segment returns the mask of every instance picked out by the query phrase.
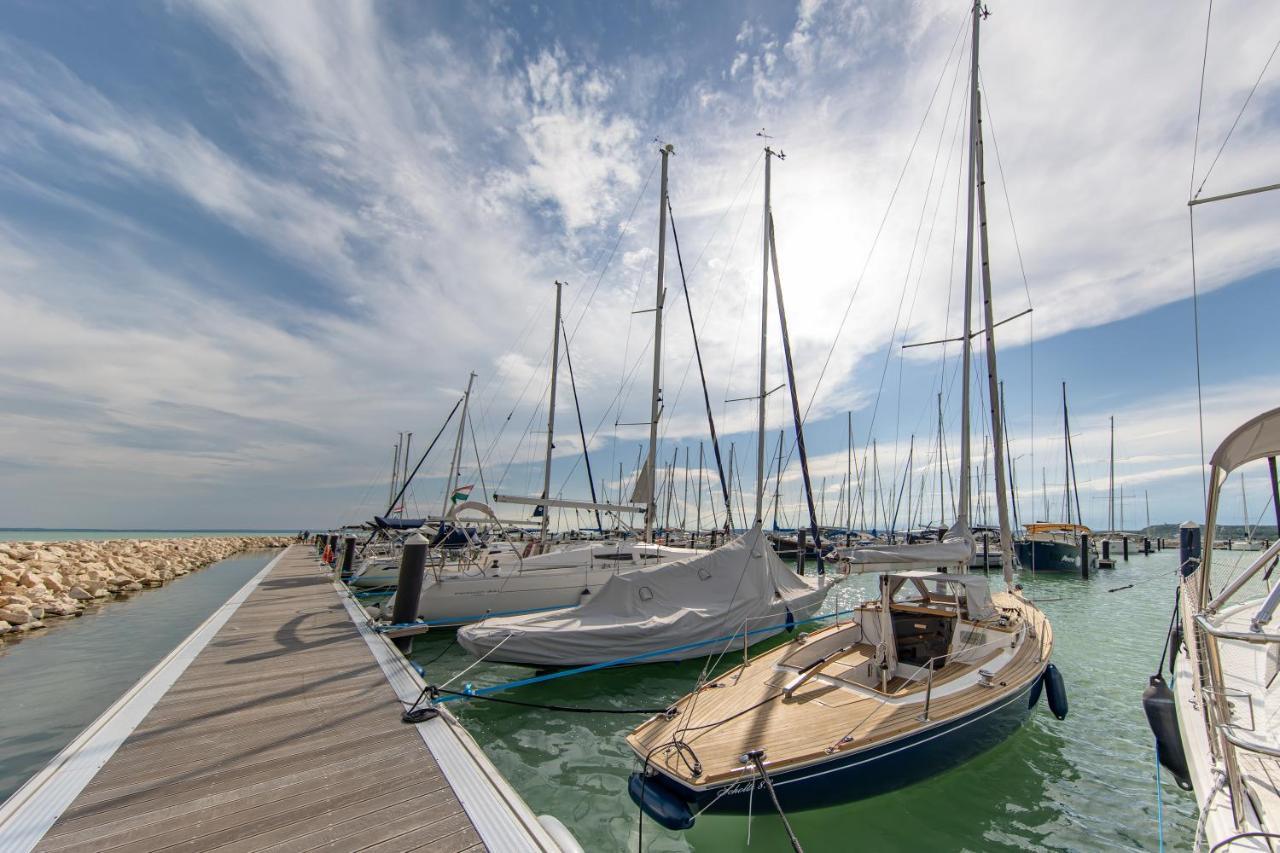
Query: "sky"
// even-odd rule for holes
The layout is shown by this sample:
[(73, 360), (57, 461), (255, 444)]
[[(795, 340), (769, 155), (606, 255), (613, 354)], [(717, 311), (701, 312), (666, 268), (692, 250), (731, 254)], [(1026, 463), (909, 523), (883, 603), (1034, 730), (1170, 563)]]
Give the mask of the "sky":
[[(733, 455), (735, 524), (754, 509), (757, 407), (760, 362), (764, 145), (787, 156), (771, 160), (771, 198), (781, 281), (814, 488), (829, 523), (847, 514), (846, 469), (855, 468), (857, 525), (949, 522), (959, 470), (959, 345), (901, 346), (960, 335), (964, 289), (969, 37), (965, 0), (639, 3), (175, 2), (133, 5), (13, 1), (0, 23), (0, 527), (319, 528), (386, 511), (394, 445), (411, 430), (413, 462), (445, 424), (405, 502), (408, 515), (440, 512), (459, 420), (444, 422), (475, 372), (458, 478), (481, 496), (541, 491), (556, 280), (566, 282), (551, 492), (588, 500), (579, 409), (599, 499), (628, 498), (648, 431), (657, 275), (660, 147), (671, 144), (658, 468), (672, 498), (663, 519), (712, 518), (714, 470), (690, 323), (696, 328), (723, 456)], [(1276, 405), (1273, 327), (1280, 273), (1280, 192), (1196, 207), (1194, 305), (1188, 199), (1274, 183), (1280, 111), (1280, 12), (1267, 0), (1215, 2), (1206, 51), (1204, 8), (1152, 2), (991, 3), (981, 33), (980, 74), (993, 311), (997, 353), (1021, 521), (1064, 515), (1063, 382), (1083, 521), (1107, 528), (1111, 422), (1126, 526), (1203, 518), (1201, 459), (1237, 424)], [(775, 299), (770, 295), (766, 344), (768, 468), (783, 432), (779, 523), (794, 524), (802, 491)], [(972, 405), (975, 493), (991, 491), (985, 359), (976, 348)], [(1243, 473), (1250, 517), (1272, 520), (1265, 465)], [(1231, 482), (1221, 520), (1244, 519), (1239, 483)]]

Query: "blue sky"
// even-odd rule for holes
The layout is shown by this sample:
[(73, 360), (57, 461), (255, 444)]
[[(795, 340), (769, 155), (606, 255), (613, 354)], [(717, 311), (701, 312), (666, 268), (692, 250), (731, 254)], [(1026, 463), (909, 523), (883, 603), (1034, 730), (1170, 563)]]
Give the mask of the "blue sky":
[[(719, 425), (753, 489), (753, 406), (722, 401), (753, 393), (759, 326), (761, 127), (789, 157), (773, 167), (780, 262), (814, 469), (833, 515), (845, 466), (845, 413), (851, 411), (859, 455), (874, 437), (884, 483), (901, 480), (910, 441), (936, 447), (936, 395), (941, 384), (952, 468), (959, 417), (954, 348), (900, 351), (901, 343), (952, 336), (958, 327), (963, 239), (959, 204), (966, 65), (965, 2), (633, 3), (241, 3), (213, 0), (147, 5), (12, 3), (0, 23), (0, 317), (0, 526), (311, 527), (368, 515), (382, 496), (397, 431), (413, 430), (420, 449), (476, 370), (475, 439), (462, 480), (477, 481), (477, 454), (489, 489), (532, 494), (538, 487), (554, 279), (568, 280), (566, 322), (597, 479), (631, 478), (647, 412), (651, 314), (656, 243), (657, 139), (672, 143), (671, 197)], [(1060, 382), (1067, 381), (1084, 520), (1105, 527), (1108, 417), (1116, 416), (1118, 476), (1130, 497), (1126, 521), (1143, 520), (1146, 493), (1155, 522), (1202, 516), (1186, 203), (1204, 27), (1202, 10), (1147, 4), (994, 5), (984, 28), (982, 63), (996, 316), (1035, 309), (998, 332), (1011, 436), (1027, 517), (1043, 467), (1054, 515), (1062, 482)], [(1274, 194), (1200, 208), (1197, 224), (1206, 445), (1273, 403), (1277, 374), (1270, 346), (1280, 254), (1280, 200)], [(1212, 194), (1275, 181), (1274, 138), (1280, 119), (1280, 68), (1269, 68), (1220, 158), (1208, 168), (1280, 34), (1280, 17), (1263, 1), (1214, 5), (1196, 181)], [(662, 459), (707, 437), (677, 269), (669, 262)], [(585, 497), (572, 395), (561, 385), (553, 482), (564, 496)], [(449, 448), (429, 458), (409, 508), (438, 509)], [(769, 449), (790, 418), (781, 393), (769, 402)], [(1268, 490), (1261, 471), (1247, 473), (1251, 514), (1262, 512)], [(937, 484), (937, 459), (919, 450), (911, 481)], [(776, 320), (770, 320), (770, 387), (783, 380)], [(784, 507), (794, 516), (799, 470), (793, 462), (783, 475)], [(915, 520), (946, 515), (930, 488)]]

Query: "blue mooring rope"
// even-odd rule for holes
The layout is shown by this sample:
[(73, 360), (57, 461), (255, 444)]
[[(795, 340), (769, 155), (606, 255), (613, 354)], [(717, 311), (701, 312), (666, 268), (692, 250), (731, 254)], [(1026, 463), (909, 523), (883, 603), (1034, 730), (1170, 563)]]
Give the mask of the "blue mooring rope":
[[(851, 614), (856, 610), (838, 611), (788, 623), (786, 622), (702, 641), (671, 647), (641, 654), (574, 668), (497, 685), (465, 691), (469, 695), (480, 696), (594, 671), (624, 664), (638, 662), (669, 653), (689, 650), (720, 642), (727, 642), (746, 636), (786, 628), (790, 625), (798, 625)], [(436, 704), (464, 699), (468, 697), (447, 695), (435, 699)]]

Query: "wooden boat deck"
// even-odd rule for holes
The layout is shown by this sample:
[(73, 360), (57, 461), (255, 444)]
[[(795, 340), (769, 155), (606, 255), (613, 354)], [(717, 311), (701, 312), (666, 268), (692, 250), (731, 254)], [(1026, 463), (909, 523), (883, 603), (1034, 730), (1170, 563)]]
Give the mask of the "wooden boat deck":
[[(692, 785), (715, 784), (740, 777), (745, 769), (740, 757), (750, 750), (765, 749), (765, 763), (772, 768), (783, 768), (826, 757), (828, 747), (835, 752), (860, 748), (891, 739), (919, 727), (925, 687), (924, 681), (889, 683), (889, 701), (812, 677), (786, 699), (783, 687), (795, 678), (795, 671), (780, 671), (774, 666), (798, 645), (794, 642), (765, 653), (719, 677), (714, 684), (679, 700), (679, 714), (669, 720), (658, 716), (639, 726), (627, 739), (639, 755), (651, 754), (649, 761)], [(952, 664), (935, 672), (929, 718), (938, 722), (967, 713), (995, 695), (1006, 695), (1020, 688), (1041, 671), (1053, 644), (1049, 623), (1037, 609), (1009, 593), (993, 594), (996, 606), (1016, 610), (1035, 627), (1035, 636), (1022, 640), (995, 687), (937, 695), (941, 687), (982, 665), (984, 661)], [(866, 650), (854, 646), (849, 657), (827, 665), (822, 674), (837, 680), (852, 666), (867, 663)], [(695, 752), (703, 773), (693, 778), (689, 772), (690, 754), (665, 747), (676, 736)], [(809, 644), (838, 628), (832, 627), (808, 636)]]
[[(376, 655), (309, 547), (295, 546), (286, 551), (132, 730), (107, 748), (88, 742), (51, 763), (74, 763), (95, 750), (104, 754), (77, 795), (66, 794), (60, 815), (24, 819), (21, 803), (0, 821), (0, 848), (48, 851), (298, 851), (303, 850), (432, 851), (452, 853), (485, 849), (481, 833), (419, 729), (401, 722), (401, 701)], [(508, 849), (547, 849), (535, 826), (531, 834), (516, 834)], [(37, 805), (44, 793), (29, 791), (26, 811), (39, 817), (57, 807)], [(61, 787), (47, 768), (46, 789)]]

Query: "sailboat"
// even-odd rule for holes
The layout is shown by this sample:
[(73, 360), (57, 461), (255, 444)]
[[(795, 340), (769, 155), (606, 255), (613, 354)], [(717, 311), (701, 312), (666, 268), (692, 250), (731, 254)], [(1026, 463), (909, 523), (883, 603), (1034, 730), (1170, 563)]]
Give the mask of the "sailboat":
[[(926, 778), (992, 747), (1019, 726), (1044, 691), (1060, 719), (1068, 709), (1062, 679), (1050, 662), (1054, 637), (1048, 618), (1013, 585), (1008, 502), (1003, 464), (994, 467), (1005, 591), (992, 593), (987, 576), (965, 572), (976, 551), (969, 525), (971, 313), (974, 289), (974, 201), (977, 194), (990, 400), (996, 400), (996, 366), (987, 239), (978, 82), (978, 37), (983, 8), (973, 4), (972, 33), (968, 233), (963, 345), (960, 491), (955, 522), (939, 542), (850, 548), (841, 552), (850, 570), (879, 573), (878, 595), (855, 610), (851, 620), (817, 630), (756, 657), (707, 682), (634, 730), (626, 739), (642, 767), (629, 779), (629, 793), (645, 813), (669, 829), (688, 829), (700, 812), (750, 813), (756, 796), (772, 798), (781, 812), (828, 806), (872, 796)], [(1001, 419), (994, 404), (991, 409), (994, 445), (1001, 447)]]
[(1272, 850), (1280, 834), (1280, 792), (1274, 783), (1280, 771), (1280, 682), (1276, 678), (1280, 637), (1275, 614), (1280, 605), (1280, 583), (1267, 589), (1257, 581), (1280, 554), (1280, 540), (1258, 555), (1246, 569), (1215, 579), (1213, 537), (1227, 477), (1247, 463), (1280, 456), (1280, 411), (1277, 407), (1242, 424), (1223, 441), (1211, 458), (1203, 544), (1182, 566), (1175, 609), (1179, 628), (1170, 639), (1172, 690), (1160, 672), (1153, 676), (1142, 701), (1157, 742), (1159, 759), (1184, 788), (1193, 788), (1201, 814), (1197, 832), (1211, 849)]
[[(1067, 519), (1063, 522), (1038, 521), (1024, 524), (1024, 534), (1016, 543), (1018, 560), (1021, 566), (1034, 572), (1045, 571), (1081, 571), (1083, 559), (1089, 559), (1088, 568), (1097, 567), (1097, 556), (1092, 547), (1091, 530), (1082, 523), (1078, 489), (1074, 474), (1074, 458), (1069, 425), (1066, 385), (1062, 382), (1064, 441), (1064, 508)], [(1076, 509), (1074, 522), (1071, 513), (1073, 503)]]
[[(557, 281), (542, 495), (535, 497), (495, 495), (494, 502), (535, 507), (539, 522), (539, 537), (518, 550), (503, 543), (477, 543), (478, 548), (461, 559), (430, 561), (420, 594), (417, 615), (419, 620), (450, 625), (468, 624), (495, 614), (542, 612), (582, 604), (619, 573), (697, 555), (701, 551), (655, 544), (650, 537), (643, 541), (628, 539), (602, 542), (553, 544), (549, 536), (550, 509), (558, 507), (617, 514), (642, 511), (636, 506), (551, 498), (550, 489), (552, 454), (554, 446), (557, 375), (562, 332), (561, 311), (562, 282)], [(477, 501), (467, 501), (446, 511), (443, 517), (451, 527), (458, 527), (457, 512), (465, 508), (474, 509), (497, 525), (501, 523), (491, 508)], [(446, 492), (446, 507), (455, 489), (463, 435), (461, 426)], [(382, 613), (391, 614), (394, 608), (394, 597), (380, 606)], [(463, 425), (466, 417), (465, 401), (470, 393), (470, 383), (463, 407)]]
[(1243, 524), (1246, 536), (1242, 539), (1233, 539), (1230, 543), (1230, 550), (1249, 551), (1263, 550), (1264, 546), (1261, 540), (1255, 540), (1253, 536), (1254, 529), (1248, 509), (1247, 497), (1243, 473), (1240, 474), (1240, 484), (1243, 518)]
[[(457, 642), (470, 653), (492, 661), (541, 666), (583, 665), (626, 659), (649, 662), (701, 657), (740, 641), (746, 643), (766, 639), (818, 614), (829, 589), (825, 573), (805, 577), (794, 572), (775, 554), (763, 530), (765, 470), (765, 398), (770, 249), (769, 206), (771, 153), (765, 162), (765, 195), (764, 280), (762, 301), (755, 520), (750, 529), (712, 551), (611, 577), (587, 602), (568, 610), (493, 618), (460, 629)], [(668, 173), (671, 145), (662, 147), (654, 341), (654, 375), (647, 471), (646, 541), (651, 540), (656, 506), (652, 488), (660, 405), (660, 381)]]

